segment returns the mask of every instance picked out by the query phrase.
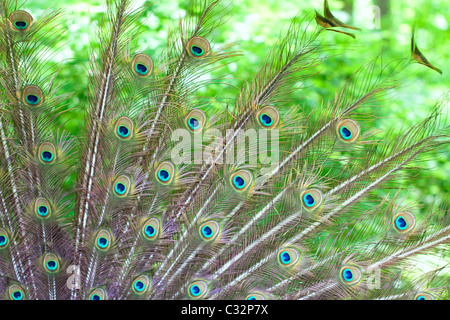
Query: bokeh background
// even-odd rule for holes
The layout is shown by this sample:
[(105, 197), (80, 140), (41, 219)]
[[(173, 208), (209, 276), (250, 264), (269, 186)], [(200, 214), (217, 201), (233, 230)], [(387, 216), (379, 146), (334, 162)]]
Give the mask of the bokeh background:
[[(334, 32), (327, 32), (322, 36), (325, 43), (334, 44), (342, 53), (325, 60), (320, 73), (307, 84), (308, 88), (301, 101), (313, 107), (321, 101), (333, 98), (335, 91), (341, 88), (345, 80), (363, 64), (382, 52), (383, 60), (387, 62), (394, 59), (409, 57), (412, 26), (416, 24), (416, 37), (418, 46), (427, 58), (443, 71), (442, 75), (421, 65), (406, 80), (405, 85), (386, 101), (385, 107), (377, 110), (377, 119), (373, 124), (376, 129), (385, 130), (393, 127), (400, 128), (399, 124), (404, 123), (409, 126), (425, 116), (431, 105), (450, 89), (450, 7), (447, 0), (430, 0), (425, 2), (420, 0), (330, 0), (329, 5), (334, 15), (342, 21), (362, 29), (354, 39)], [(235, 41), (242, 55), (238, 60), (220, 71), (220, 76), (227, 75), (229, 82), (239, 88), (243, 81), (251, 79), (264, 56), (277, 39), (283, 27), (287, 27), (293, 17), (315, 11), (322, 13), (323, 0), (235, 0), (227, 2), (230, 9), (229, 20), (213, 34), (215, 46)], [(88, 61), (92, 46), (99, 45), (95, 41), (95, 31), (104, 14), (104, 0), (67, 0), (63, 1), (47, 0), (30, 0), (24, 5), (37, 17), (47, 9), (64, 9), (66, 33), (61, 36), (61, 41), (66, 44), (56, 58), (65, 62), (60, 76), (64, 80), (62, 91), (72, 93), (67, 113), (61, 120), (61, 125), (74, 136), (80, 136), (80, 131), (83, 126), (83, 104), (86, 99), (86, 88), (88, 84)], [(411, 199), (421, 205), (424, 212), (431, 206), (442, 203), (449, 205), (450, 147), (430, 154), (420, 164), (420, 168), (409, 170), (400, 181)], [(165, 46), (169, 27), (177, 23), (177, 19), (185, 15), (190, 1), (159, 0), (155, 1), (139, 22), (143, 31), (139, 41), (140, 47), (157, 61), (162, 53)], [(237, 93), (237, 89), (230, 86), (210, 85), (198, 93), (232, 99)], [(73, 180), (69, 180), (67, 188), (73, 187)], [(138, 0), (136, 6), (146, 1)], [(294, 94), (293, 101), (298, 98)]]

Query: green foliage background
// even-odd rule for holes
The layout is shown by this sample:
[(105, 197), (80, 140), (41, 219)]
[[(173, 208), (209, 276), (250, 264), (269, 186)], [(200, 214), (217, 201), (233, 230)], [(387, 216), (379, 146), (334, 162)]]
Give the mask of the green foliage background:
[[(325, 43), (334, 44), (342, 53), (325, 60), (320, 73), (307, 84), (307, 90), (292, 97), (293, 104), (300, 100), (312, 108), (323, 100), (332, 99), (336, 90), (340, 89), (346, 79), (364, 63), (383, 51), (383, 60), (387, 62), (393, 59), (408, 57), (410, 53), (410, 40), (412, 28), (415, 22), (418, 46), (428, 59), (443, 71), (442, 75), (418, 64), (417, 70), (387, 103), (384, 108), (378, 110), (378, 119), (372, 124), (375, 129), (385, 130), (392, 127), (399, 128), (400, 121), (409, 126), (425, 116), (430, 106), (449, 89), (450, 79), (450, 28), (450, 8), (446, 0), (421, 1), (417, 0), (376, 1), (364, 0), (330, 0), (329, 5), (334, 15), (344, 22), (361, 28), (362, 32), (356, 32), (356, 39), (332, 32), (326, 32), (323, 37)], [(252, 78), (258, 65), (278, 37), (282, 28), (288, 26), (293, 17), (315, 10), (322, 12), (323, 0), (236, 0), (229, 3), (231, 10), (229, 20), (214, 33), (211, 40), (215, 46), (232, 42), (237, 42), (236, 48), (243, 52), (241, 57), (214, 76), (227, 76), (228, 82), (237, 87), (215, 84), (208, 87), (198, 94), (231, 98), (235, 97), (242, 82)], [(104, 14), (104, 0), (68, 0), (64, 1), (44, 0), (30, 0), (24, 6), (37, 17), (47, 9), (64, 8), (66, 33), (60, 39), (66, 44), (57, 58), (64, 61), (60, 78), (65, 80), (60, 93), (69, 92), (73, 94), (67, 111), (60, 124), (74, 136), (80, 136), (83, 121), (82, 117), (88, 79), (88, 62), (92, 45), (96, 46), (95, 31)], [(429, 154), (426, 161), (421, 163), (421, 169), (408, 170), (401, 187), (405, 187), (410, 199), (424, 205), (423, 210), (437, 202), (449, 205), (450, 147), (445, 150)], [(159, 59), (166, 42), (168, 27), (177, 23), (177, 19), (185, 14), (189, 1), (160, 0), (155, 2), (141, 20), (142, 35), (138, 42), (143, 51), (151, 55), (156, 63)], [(379, 27), (373, 25), (373, 4), (380, 8)], [(73, 187), (74, 179), (70, 179), (68, 187)]]

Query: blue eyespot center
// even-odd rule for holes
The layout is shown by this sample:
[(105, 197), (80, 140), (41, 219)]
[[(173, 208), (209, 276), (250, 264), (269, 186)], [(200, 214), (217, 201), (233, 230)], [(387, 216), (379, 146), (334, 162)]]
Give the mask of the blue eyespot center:
[(189, 126), (194, 130), (198, 129), (200, 126), (200, 121), (199, 121), (195, 118), (192, 117), (188, 119)]
[(268, 126), (272, 125), (273, 121), (271, 117), (266, 114), (262, 113), (264, 114), (261, 114), (260, 119), (261, 123), (266, 126)]
[(98, 294), (94, 294), (93, 296), (92, 294), (91, 300), (102, 300), (100, 296)]
[(52, 260), (50, 261), (48, 261), (47, 264), (47, 268), (52, 271), (56, 270), (57, 266), (57, 262)]
[(102, 248), (106, 248), (108, 245), (108, 239), (107, 239), (104, 237), (100, 237), (97, 242), (98, 242), (98, 246)]
[(291, 262), (291, 258), (290, 254), (286, 251), (284, 251), (280, 254), (281, 262), (284, 264), (289, 264)]
[(305, 205), (309, 207), (310, 207), (314, 206), (315, 202), (314, 198), (310, 193), (306, 193), (308, 194), (305, 194), (303, 198), (304, 200)]
[(347, 127), (343, 126), (340, 129), (340, 131), (342, 138), (346, 139), (350, 139), (352, 137), (352, 133), (351, 132)]
[(23, 21), (15, 21), (14, 24), (17, 29), (24, 29), (28, 26), (27, 22)]
[(135, 282), (134, 287), (137, 290), (135, 291), (142, 292), (145, 288), (145, 284), (141, 281), (139, 280)]
[(251, 296), (246, 299), (248, 300), (257, 300), (255, 296)]
[(142, 75), (144, 75), (148, 72), (148, 68), (144, 65), (139, 63), (135, 65), (135, 68), (136, 72)]
[(418, 299), (415, 300), (426, 300), (426, 298), (422, 295), (416, 298)]
[(146, 226), (145, 231), (146, 235), (150, 237), (153, 237), (154, 236), (156, 231), (154, 227), (150, 226)]
[(125, 138), (129, 136), (130, 132), (128, 128), (125, 126), (120, 126), (117, 128), (117, 132), (119, 135), (120, 136)]
[(53, 153), (49, 151), (43, 151), (41, 154), (41, 159), (46, 162), (49, 162), (53, 160)]
[(159, 169), (158, 175), (159, 179), (165, 182), (169, 180), (170, 176), (170, 174), (167, 170), (161, 169), (160, 171)]
[(199, 46), (192, 45), (191, 47), (191, 51), (194, 55), (199, 56), (201, 56), (203, 53), (204, 52), (202, 48), (198, 47)]
[(403, 230), (407, 228), (407, 223), (405, 219), (401, 216), (399, 216), (396, 220), (396, 226), (401, 230)]
[(121, 195), (125, 193), (126, 191), (126, 186), (122, 183), (118, 182), (115, 187), (116, 192)]
[(45, 206), (39, 206), (37, 212), (38, 210), (38, 214), (41, 216), (45, 216), (47, 215), (49, 211), (47, 207)]
[(213, 231), (212, 230), (209, 226), (205, 225), (205, 227), (204, 225), (202, 229), (202, 233), (206, 238), (210, 238), (213, 234)]
[(201, 291), (200, 287), (197, 285), (193, 285), (192, 287), (191, 285), (190, 291), (193, 296), (197, 296), (200, 295)]
[(12, 296), (14, 300), (21, 300), (23, 297), (23, 295), (21, 291), (17, 291), (13, 292)]
[(343, 272), (343, 276), (344, 280), (348, 282), (352, 280), (353, 280), (353, 275), (351, 270), (349, 269), (344, 269)]
[(39, 97), (35, 95), (29, 94), (31, 95), (27, 95), (26, 98), (27, 103), (31, 104), (32, 105), (37, 105), (35, 104), (39, 103)]
[(7, 242), (7, 237), (4, 235), (0, 235), (0, 246), (5, 246)]
[(234, 185), (239, 189), (243, 189), (241, 188), (245, 187), (245, 181), (242, 177), (238, 176), (235, 176), (233, 180)]

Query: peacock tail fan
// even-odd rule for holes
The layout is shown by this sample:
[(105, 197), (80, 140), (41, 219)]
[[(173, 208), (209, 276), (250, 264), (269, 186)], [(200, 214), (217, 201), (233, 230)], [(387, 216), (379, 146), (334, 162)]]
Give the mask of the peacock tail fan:
[[(5, 300), (151, 300), (155, 299), (318, 300), (344, 299), (373, 300), (445, 300), (449, 298), (448, 265), (448, 247), (450, 240), (448, 194), (422, 197), (409, 186), (421, 170), (434, 176), (425, 184), (432, 184), (436, 175), (430, 168), (448, 152), (449, 136), (448, 114), (449, 92), (444, 92), (438, 100), (415, 101), (408, 98), (409, 110), (428, 105), (418, 120), (406, 115), (403, 121), (386, 122), (398, 112), (394, 97), (409, 88), (409, 79), (436, 71), (443, 77), (446, 73), (431, 63), (417, 47), (425, 48), (412, 27), (411, 46), (396, 58), (388, 59), (380, 44), (371, 59), (347, 60), (346, 54), (368, 39), (365, 27), (349, 21), (327, 1), (296, 15), (276, 39), (264, 41), (264, 56), (239, 76), (229, 75), (247, 56), (227, 30), (228, 21), (234, 9), (228, 1), (192, 0), (178, 19), (157, 34), (165, 39), (163, 49), (144, 30), (159, 24), (151, 14), (172, 9), (164, 4), (126, 0), (108, 0), (86, 29), (90, 31), (89, 57), (68, 58), (64, 56), (79, 45), (68, 40), (67, 31), (80, 28), (84, 18), (71, 25), (70, 14), (59, 10), (34, 10), (35, 6), (11, 0), (0, 0), (0, 295)], [(73, 83), (81, 69), (74, 61), (85, 60), (86, 83)], [(329, 68), (338, 59), (353, 62), (349, 65)]]

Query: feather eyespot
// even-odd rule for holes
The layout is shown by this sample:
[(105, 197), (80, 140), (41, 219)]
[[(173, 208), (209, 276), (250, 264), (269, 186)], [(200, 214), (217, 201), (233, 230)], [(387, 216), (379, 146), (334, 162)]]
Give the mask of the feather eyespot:
[(359, 136), (360, 134), (360, 128), (359, 124), (355, 121), (350, 119), (347, 119), (340, 121), (337, 126), (338, 136), (339, 137), (341, 141), (348, 143), (354, 142)]
[(280, 250), (279, 251), (277, 257), (279, 264), (283, 267), (291, 267), (298, 263), (299, 262), (301, 257), (300, 253), (297, 249), (293, 248), (284, 248)]
[(420, 292), (415, 296), (414, 300), (434, 300), (436, 299), (432, 294), (425, 292)]
[(132, 63), (132, 68), (135, 74), (141, 77), (146, 77), (152, 74), (153, 70), (153, 61), (148, 55), (141, 53), (143, 54), (138, 54), (133, 58)]
[(28, 27), (28, 23), (25, 21), (15, 21), (14, 24), (15, 28), (19, 30), (22, 30), (27, 28)]
[(139, 64), (139, 63), (135, 65), (135, 70), (138, 74), (143, 75), (147, 74), (149, 69), (143, 64)]
[(161, 169), (158, 172), (158, 177), (161, 181), (166, 182), (170, 179), (170, 174), (167, 170)]
[(398, 213), (394, 218), (393, 225), (395, 230), (400, 233), (403, 234), (410, 232), (415, 226), (416, 222), (415, 216), (412, 213), (408, 212), (404, 212), (402, 213)]
[(150, 280), (148, 276), (146, 275), (140, 275), (134, 280), (132, 286), (133, 290), (135, 293), (140, 295), (143, 294), (149, 290), (150, 284)]
[(208, 290), (208, 285), (205, 281), (201, 280), (197, 280), (190, 284), (188, 288), (188, 294), (190, 298), (195, 299), (200, 299), (204, 297), (207, 294)]
[(245, 300), (267, 300), (267, 296), (261, 292), (255, 291), (254, 292), (250, 292), (246, 297)]
[(160, 222), (158, 218), (152, 217), (152, 218), (147, 219), (142, 228), (142, 234), (145, 239), (150, 240), (154, 240), (159, 237), (160, 229)]
[(32, 94), (26, 96), (26, 102), (31, 105), (35, 105), (39, 103), (39, 97), (34, 95), (30, 95)]
[(345, 265), (347, 266), (343, 266), (340, 270), (340, 276), (342, 281), (347, 285), (352, 285), (350, 286), (356, 285), (360, 283), (362, 279), (362, 272), (360, 268), (356, 266), (352, 265)]
[(50, 273), (56, 273), (59, 271), (60, 265), (59, 259), (55, 254), (51, 253), (47, 253), (44, 257), (43, 261), (43, 265), (46, 271)]
[(9, 237), (8, 233), (5, 229), (1, 228), (0, 229), (0, 249), (4, 249), (5, 248), (9, 245)]
[(211, 220), (202, 224), (199, 228), (199, 233), (202, 240), (207, 241), (211, 241), (215, 240), (220, 232), (220, 227), (219, 223), (213, 220)]
[(107, 298), (107, 296), (105, 290), (101, 288), (95, 288), (97, 289), (93, 290), (89, 297), (89, 300), (106, 300)]
[(43, 197), (38, 197), (35, 202), (34, 207), (34, 211), (38, 218), (48, 218), (51, 214), (51, 209), (49, 201)]
[(173, 164), (169, 161), (165, 161), (161, 163), (160, 163), (156, 169), (156, 177), (159, 182), (164, 185), (168, 185), (169, 184), (173, 181), (175, 169)]
[(41, 89), (37, 86), (33, 85), (28, 85), (24, 88), (23, 93), (23, 102), (27, 105), (31, 107), (35, 107), (38, 106), (43, 103), (43, 93)]
[(50, 164), (56, 161), (56, 148), (52, 143), (48, 142), (44, 142), (39, 146), (38, 150), (38, 154), (40, 162), (46, 164)]
[(344, 279), (344, 280), (348, 282), (353, 280), (353, 273), (349, 268), (342, 270), (342, 275)]
[(320, 206), (321, 205), (323, 200), (323, 196), (322, 192), (318, 189), (313, 188), (303, 191), (301, 195), (301, 199), (303, 207), (307, 210), (313, 210)]
[(53, 260), (51, 261), (50, 261), (46, 263), (46, 267), (47, 269), (52, 271), (56, 269), (58, 266), (57, 262)]
[(53, 157), (53, 154), (52, 153), (48, 151), (45, 151), (41, 153), (41, 157), (43, 161), (48, 162), (52, 161)]
[(2, 248), (6, 247), (7, 243), (8, 245), (8, 240), (7, 236), (4, 235), (0, 235), (0, 247)]
[(112, 236), (110, 232), (109, 231), (105, 229), (101, 229), (97, 234), (95, 241), (95, 245), (98, 250), (102, 251), (106, 251), (110, 249), (112, 240)]
[(130, 193), (131, 185), (131, 181), (129, 177), (125, 175), (120, 175), (115, 181), (113, 185), (114, 187), (114, 192), (116, 196), (121, 197), (125, 197)]
[(37, 211), (40, 216), (47, 216), (49, 211), (48, 207), (44, 206), (39, 206), (41, 207), (38, 207)]
[(124, 138), (128, 137), (130, 132), (128, 128), (124, 126), (119, 126), (117, 132), (119, 135), (120, 136)]
[(29, 30), (31, 26), (33, 20), (31, 16), (28, 12), (22, 10), (19, 10), (12, 12), (9, 17), (9, 20), (13, 29), (14, 30), (22, 32)]
[(13, 300), (24, 300), (25, 298), (25, 292), (23, 288), (21, 286), (14, 284), (15, 285), (11, 285), (8, 290), (9, 298)]
[(259, 123), (264, 129), (272, 129), (276, 127), (280, 119), (280, 116), (278, 111), (275, 107), (271, 106), (266, 106), (259, 111), (256, 116)]
[(253, 179), (252, 173), (248, 170), (239, 170), (231, 176), (230, 181), (231, 179), (231, 184), (235, 191), (242, 192), (246, 191), (251, 186)]
[(233, 178), (233, 183), (236, 188), (241, 189), (241, 188), (245, 187), (245, 181), (241, 176), (237, 175)]
[(122, 140), (128, 140), (132, 138), (133, 134), (134, 126), (133, 121), (129, 118), (124, 116), (120, 118), (116, 121), (115, 128), (115, 133), (118, 138)]
[(202, 58), (206, 56), (210, 53), (211, 48), (209, 43), (205, 38), (198, 36), (194, 36), (196, 37), (193, 37), (187, 42), (186, 49), (188, 53), (191, 57), (198, 58)]
[(198, 109), (194, 109), (186, 116), (185, 121), (188, 129), (192, 132), (198, 132), (202, 130), (206, 122), (206, 116), (204, 112)]

